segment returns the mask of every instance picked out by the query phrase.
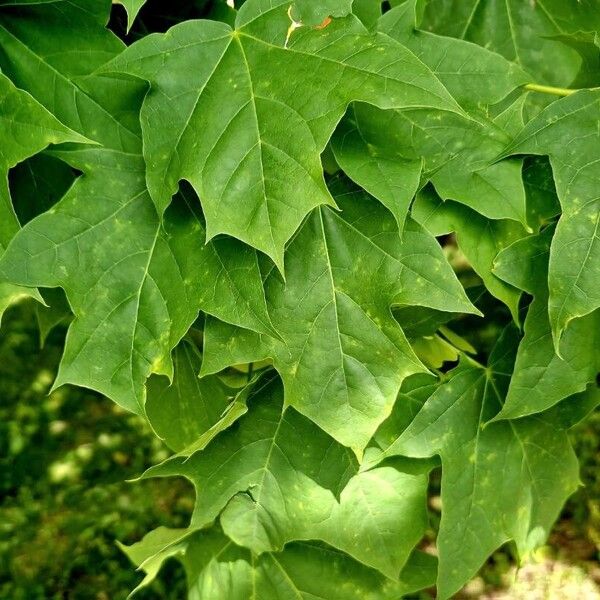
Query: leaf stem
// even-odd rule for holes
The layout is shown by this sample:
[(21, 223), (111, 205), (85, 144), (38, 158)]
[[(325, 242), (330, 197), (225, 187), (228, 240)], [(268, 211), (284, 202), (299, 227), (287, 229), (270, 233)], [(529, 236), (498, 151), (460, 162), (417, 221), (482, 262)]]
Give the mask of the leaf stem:
[(551, 94), (559, 96), (568, 96), (580, 90), (575, 89), (564, 88), (542, 85), (541, 84), (529, 83), (524, 86), (525, 90), (536, 92)]

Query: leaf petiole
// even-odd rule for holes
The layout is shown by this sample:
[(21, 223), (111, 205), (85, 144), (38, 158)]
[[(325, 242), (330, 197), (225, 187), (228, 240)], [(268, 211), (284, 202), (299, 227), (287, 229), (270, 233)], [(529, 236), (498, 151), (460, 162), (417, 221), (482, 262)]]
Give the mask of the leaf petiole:
[(537, 92), (551, 94), (559, 96), (568, 96), (580, 90), (577, 89), (564, 88), (542, 85), (533, 83), (529, 83), (523, 87), (528, 91)]

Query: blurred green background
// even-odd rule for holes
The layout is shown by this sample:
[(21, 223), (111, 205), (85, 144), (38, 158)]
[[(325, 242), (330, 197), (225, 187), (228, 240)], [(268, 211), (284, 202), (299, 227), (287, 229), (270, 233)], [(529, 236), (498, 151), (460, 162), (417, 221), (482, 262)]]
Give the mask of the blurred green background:
[[(60, 359), (65, 331), (59, 327), (52, 331), (42, 351), (33, 305), (25, 302), (11, 309), (4, 317), (0, 337), (0, 599), (5, 600), (123, 600), (142, 578), (114, 543), (117, 539), (127, 544), (135, 542), (151, 529), (159, 525), (184, 526), (193, 506), (192, 488), (183, 480), (156, 480), (134, 483), (124, 481), (168, 456), (168, 452), (141, 418), (125, 412), (111, 402), (92, 392), (67, 386), (48, 395)], [(185, 599), (183, 575), (174, 561), (153, 587), (139, 594), (140, 600)]]
[[(6, 313), (0, 335), (0, 600), (122, 600), (141, 579), (115, 544), (117, 539), (129, 545), (157, 525), (184, 527), (194, 504), (191, 486), (182, 480), (155, 480), (133, 483), (125, 482), (169, 454), (143, 421), (92, 392), (66, 387), (48, 394), (59, 362), (65, 331), (61, 326), (52, 331), (42, 351), (33, 305), (23, 302)], [(569, 501), (547, 547), (538, 552), (533, 564), (517, 571), (509, 547), (495, 554), (478, 575), (458, 596), (464, 598), (565, 599), (600, 600), (600, 568), (598, 562), (600, 543), (600, 416), (598, 412), (571, 433), (582, 465), (582, 480), (585, 486)], [(157, 581), (138, 595), (139, 600), (181, 600), (185, 598), (183, 574), (176, 562), (170, 562)], [(430, 504), (434, 528), (439, 508), (435, 496)]]

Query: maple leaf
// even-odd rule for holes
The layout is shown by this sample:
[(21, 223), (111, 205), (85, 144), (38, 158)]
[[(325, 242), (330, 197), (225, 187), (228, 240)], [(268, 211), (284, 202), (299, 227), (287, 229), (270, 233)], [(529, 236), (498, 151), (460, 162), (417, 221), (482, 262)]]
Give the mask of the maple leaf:
[(103, 27), (109, 15), (110, 2), (102, 0), (59, 0), (55, 2), (15, 2), (0, 5), (0, 42), (3, 51), (0, 55), (0, 69), (19, 87), (27, 91), (60, 121), (83, 136), (106, 147), (126, 152), (137, 152), (140, 144), (139, 102), (146, 89), (137, 83), (103, 77), (96, 77), (91, 74), (105, 62), (120, 53), (126, 47), (113, 33)]
[[(432, 585), (435, 579), (435, 558), (422, 552), (416, 552), (411, 556), (398, 581), (393, 581), (351, 559), (346, 555), (325, 545), (305, 542), (289, 544), (283, 552), (264, 554), (257, 558), (234, 544), (216, 527), (197, 533), (184, 542), (180, 542), (181, 530), (160, 528), (151, 532), (140, 542), (123, 548), (132, 561), (146, 571), (146, 577), (136, 590), (152, 582), (165, 559), (174, 556), (183, 563), (190, 585), (190, 593), (216, 600), (242, 600), (262, 598), (295, 598), (326, 597), (335, 600), (392, 600)], [(330, 568), (328, 577), (323, 577), (322, 564), (327, 564)]]
[(597, 192), (597, 182), (600, 172), (600, 91), (582, 91), (554, 103), (525, 127), (504, 154), (525, 153), (549, 155), (562, 211), (550, 248), (548, 283), (549, 288), (548, 309), (555, 347), (560, 350), (560, 340), (570, 322), (591, 313), (600, 307), (600, 210), (600, 199)]
[[(566, 498), (578, 483), (576, 460), (566, 432), (600, 402), (597, 385), (600, 320), (599, 169), (600, 91), (564, 88), (597, 85), (600, 0), (464, 0), (408, 0), (386, 7), (377, 0), (250, 0), (239, 2), (168, 3), (120, 0), (134, 29), (112, 33), (111, 0), (12, 0), (0, 3), (0, 129), (4, 183), (0, 191), (0, 315), (14, 301), (34, 296), (42, 341), (55, 326), (69, 326), (56, 384), (71, 383), (100, 391), (125, 408), (141, 414), (174, 454), (142, 476), (187, 477), (194, 485), (197, 501), (188, 528), (158, 529), (125, 551), (151, 582), (169, 556), (182, 561), (192, 598), (396, 599), (437, 583), (441, 599), (454, 594), (498, 547), (512, 539), (523, 558), (542, 543)], [(437, 542), (439, 561), (415, 550), (427, 529), (428, 474), (441, 463), (443, 504)]]
[(183, 196), (160, 221), (146, 189), (142, 157), (111, 150), (91, 148), (55, 154), (85, 173), (57, 205), (28, 223), (13, 239), (0, 261), (0, 276), (6, 281), (31, 287), (63, 287), (75, 316), (70, 328), (55, 387), (70, 382), (98, 390), (129, 410), (143, 412), (146, 379), (152, 372), (172, 376), (171, 351), (187, 331), (201, 309), (232, 322), (275, 335), (268, 316), (255, 252), (233, 240), (219, 240), (204, 246), (203, 221)]
[(537, 0), (533, 2), (522, 2), (518, 0), (507, 0), (501, 4), (489, 0), (431, 0), (426, 7), (423, 22), (424, 27), (437, 33), (471, 41), (501, 54), (527, 71), (537, 80), (550, 85), (569, 86), (577, 74), (581, 61), (576, 52), (556, 38), (584, 31), (596, 31), (600, 28), (599, 3), (595, 0)]
[(495, 220), (486, 218), (465, 206), (451, 201), (442, 201), (431, 188), (425, 188), (416, 198), (412, 208), (412, 217), (435, 236), (456, 232), (458, 244), (470, 264), (482, 279), (487, 289), (510, 309), (515, 323), (519, 321), (518, 311), (521, 294), (520, 290), (502, 280), (492, 270), (496, 256), (502, 249), (526, 235), (526, 231), (519, 223), (505, 219)]
[(231, 327), (209, 319), (205, 331), (205, 355), (202, 367), (203, 374), (218, 372), (229, 365), (271, 358), (286, 384), (286, 402), (310, 418), (341, 443), (360, 451), (390, 411), (401, 383), (406, 376), (424, 369), (389, 311), (392, 305), (418, 304), (446, 311), (477, 313), (450, 269), (435, 239), (414, 222), (407, 223), (401, 244), (397, 226), (391, 214), (365, 194), (351, 189), (336, 197), (343, 210), (340, 214), (328, 208), (316, 209), (295, 237), (287, 252), (286, 282), (282, 281), (277, 271), (271, 270), (265, 282), (265, 291), (270, 314), (281, 341)]
[(507, 541), (515, 539), (520, 555), (525, 556), (544, 541), (565, 500), (579, 485), (578, 463), (566, 433), (567, 429), (600, 401), (597, 389), (569, 401), (580, 405), (579, 410), (555, 411), (516, 421), (501, 421), (484, 426), (501, 408), (514, 360), (515, 333), (510, 327), (501, 337), (491, 355), (487, 369), (466, 358), (432, 394), (412, 421), (378, 458), (398, 455), (424, 458), (439, 454), (442, 462), (442, 516), (437, 542), (439, 561), (437, 584), (439, 599), (449, 598), (472, 577), (491, 553)]
[(555, 352), (548, 312), (548, 263), (551, 243), (555, 228), (551, 226), (542, 231), (539, 235), (528, 237), (518, 241), (499, 253), (494, 262), (494, 273), (502, 279), (534, 296), (524, 323), (524, 337), (520, 342), (514, 370), (503, 409), (496, 418), (516, 418), (543, 411), (553, 406), (568, 396), (585, 390), (586, 386), (594, 381), (600, 369), (600, 357), (597, 351), (600, 343), (600, 309), (577, 320), (565, 331), (560, 357)]
[[(130, 410), (143, 413), (146, 379), (152, 372), (172, 376), (171, 352), (201, 310), (220, 314), (224, 320), (277, 336), (266, 310), (256, 253), (231, 239), (205, 245), (204, 219), (181, 199), (162, 223), (150, 200), (146, 186), (139, 125), (130, 120), (131, 111), (136, 115), (146, 87), (109, 77), (81, 77), (123, 48), (122, 43), (90, 16), (81, 17), (79, 9), (69, 5), (65, 21), (79, 24), (71, 33), (58, 18), (61, 14), (58, 6), (34, 5), (16, 13), (6, 12), (3, 33), (10, 36), (9, 55), (22, 65), (34, 60), (43, 74), (56, 80), (56, 90), (64, 89), (70, 101), (64, 102), (60, 93), (52, 94), (24, 68), (22, 81), (48, 109), (98, 142), (99, 146), (56, 154), (84, 174), (57, 205), (24, 226), (2, 258), (3, 277), (8, 283), (31, 287), (63, 287), (75, 315), (55, 385), (73, 382), (100, 391)], [(62, 61), (64, 47), (42, 60), (34, 54), (38, 45), (49, 44), (53, 49), (58, 43), (50, 33), (69, 35), (88, 50), (75, 62), (80, 74), (74, 78), (71, 65)], [(47, 20), (45, 29), (34, 39), (37, 24), (25, 28), (22, 22), (37, 23), (41, 13)], [(85, 139), (72, 133), (72, 142)]]
[[(292, 408), (284, 408), (281, 384), (272, 379), (250, 393), (248, 414), (240, 418), (237, 427), (219, 434), (213, 444), (187, 458), (175, 457), (146, 471), (144, 477), (181, 475), (191, 480), (197, 491), (197, 500), (190, 526), (191, 530), (200, 529), (218, 517), (223, 530), (232, 541), (258, 554), (281, 550), (289, 541), (319, 539), (346, 552), (361, 562), (377, 569), (392, 579), (397, 579), (415, 544), (423, 536), (427, 522), (425, 509), (426, 471), (417, 465), (403, 471), (388, 465), (359, 474), (354, 456)], [(359, 514), (365, 514), (361, 525), (356, 525)]]
[(171, 381), (165, 377), (156, 376), (149, 379), (147, 385), (147, 397), (145, 407), (146, 415), (155, 432), (175, 452), (183, 451), (194, 443), (220, 422), (223, 415), (229, 408), (236, 391), (228, 387), (217, 377), (198, 378), (202, 356), (191, 341), (185, 339), (173, 350), (173, 376)]
[[(206, 219), (208, 239), (222, 232), (233, 236), (268, 254), (283, 272), (283, 248), (313, 206), (334, 203), (324, 183), (319, 156), (350, 100), (363, 100), (385, 107), (429, 106), (461, 111), (432, 72), (404, 47), (383, 34), (371, 34), (354, 18), (337, 19), (323, 30), (301, 29), (284, 48), (290, 3), (279, 0), (264, 7), (260, 2), (246, 2), (238, 14), (234, 31), (226, 24), (209, 21), (184, 22), (163, 35), (151, 35), (130, 46), (102, 70), (122, 72), (150, 81), (150, 90), (141, 109), (148, 187), (160, 213), (167, 206), (181, 179), (186, 178), (198, 192)], [(177, 72), (185, 72), (187, 77), (172, 77)]]
[[(394, 111), (383, 111), (371, 106), (355, 103), (333, 137), (333, 151), (342, 169), (355, 181), (375, 196), (392, 211), (401, 227), (411, 201), (418, 187), (430, 179), (442, 198), (459, 201), (490, 219), (514, 219), (527, 226), (525, 198), (519, 161), (498, 162), (497, 157), (511, 138), (502, 115), (493, 121), (475, 108), (467, 115), (445, 110), (422, 109)], [(525, 81), (523, 73), (500, 56), (469, 43), (415, 30), (415, 3), (411, 1), (386, 13), (378, 24), (378, 29), (407, 45), (439, 78), (465, 106), (478, 106), (499, 101)]]
[[(84, 138), (61, 123), (24, 91), (17, 89), (7, 77), (0, 72), (0, 135), (3, 145), (0, 157), (0, 255), (19, 228), (19, 222), (12, 203), (8, 180), (9, 170), (51, 144), (59, 144), (65, 142), (86, 142)], [(27, 297), (33, 297), (42, 301), (36, 290), (29, 289), (6, 282), (0, 282), (0, 321), (5, 310), (17, 300)]]

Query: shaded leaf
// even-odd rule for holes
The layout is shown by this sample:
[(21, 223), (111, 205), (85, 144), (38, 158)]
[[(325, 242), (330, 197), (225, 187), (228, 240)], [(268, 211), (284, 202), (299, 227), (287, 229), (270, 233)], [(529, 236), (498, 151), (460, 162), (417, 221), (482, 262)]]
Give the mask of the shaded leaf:
[(563, 337), (561, 357), (555, 353), (548, 313), (548, 260), (554, 228), (550, 226), (540, 234), (517, 241), (499, 254), (495, 261), (494, 271), (498, 276), (533, 295), (534, 299), (529, 307), (524, 326), (524, 336), (519, 345), (513, 377), (511, 379), (505, 404), (497, 418), (515, 418), (546, 410), (572, 394), (583, 391), (589, 383), (593, 382), (600, 371), (600, 309), (578, 320), (568, 328)]
[(392, 581), (354, 561), (346, 555), (329, 547), (312, 543), (292, 543), (281, 553), (264, 554), (257, 558), (252, 557), (249, 552), (235, 545), (217, 529), (213, 528), (196, 534), (182, 545), (173, 544), (164, 548), (170, 539), (179, 537), (180, 531), (157, 529), (140, 542), (124, 549), (134, 563), (143, 567), (147, 574), (144, 584), (152, 580), (165, 558), (171, 555), (180, 556), (186, 571), (191, 598), (209, 598), (217, 600), (273, 599), (294, 598), (309, 600), (315, 597), (325, 597), (332, 600), (392, 600), (430, 586), (435, 579), (435, 558), (420, 552), (413, 553), (404, 569), (398, 582)]
[(478, 46), (465, 40), (442, 36), (418, 28), (422, 19), (418, 9), (421, 0), (408, 0), (399, 6), (387, 12), (378, 22), (378, 30), (386, 33), (404, 44), (432, 70), (456, 100), (463, 106), (473, 106), (494, 104), (502, 100), (515, 88), (529, 82), (527, 74), (518, 66), (507, 61), (502, 55), (495, 52), (487, 45)]
[[(447, 112), (417, 110), (383, 111), (365, 104), (355, 104), (334, 136), (333, 147), (340, 165), (352, 179), (374, 193), (395, 214), (399, 223), (404, 218), (419, 167), (424, 162), (421, 182), (431, 181), (439, 195), (445, 200), (456, 200), (490, 219), (510, 219), (527, 224), (525, 194), (521, 174), (520, 160), (496, 161), (499, 154), (510, 141), (510, 136), (499, 126), (484, 117), (469, 119)], [(384, 184), (381, 180), (382, 175), (390, 178), (391, 183)]]
[(173, 377), (171, 382), (165, 377), (151, 377), (147, 384), (146, 415), (155, 432), (175, 452), (181, 451), (195, 442), (213, 426), (217, 423), (228, 407), (234, 392), (222, 383), (218, 376), (199, 378), (201, 355), (192, 344), (184, 339), (173, 351)]
[(402, 472), (389, 465), (364, 473), (357, 473), (357, 466), (351, 454), (294, 409), (283, 407), (281, 385), (276, 383), (252, 395), (249, 413), (239, 419), (238, 426), (222, 433), (205, 449), (184, 460), (176, 457), (148, 470), (143, 477), (183, 475), (192, 481), (196, 489), (197, 501), (191, 523), (193, 529), (205, 527), (220, 514), (220, 522), (229, 539), (258, 553), (279, 550), (289, 541), (319, 539), (348, 553), (358, 560), (381, 571), (391, 578), (396, 578), (413, 548), (424, 533), (426, 525), (425, 497), (426, 477), (423, 471)]
[(560, 349), (560, 340), (570, 322), (591, 313), (600, 307), (600, 201), (597, 190), (597, 181), (600, 174), (600, 91), (582, 91), (554, 103), (534, 120), (530, 122), (509, 147), (506, 153), (549, 154), (562, 211), (551, 245), (548, 279), (549, 287), (548, 309), (555, 346)]
[(579, 485), (578, 464), (565, 431), (556, 415), (550, 412), (531, 418), (483, 425), (500, 410), (514, 359), (514, 332), (507, 330), (499, 341), (486, 369), (466, 359), (431, 396), (411, 424), (384, 452), (384, 456), (402, 455), (423, 458), (439, 453), (442, 461), (442, 515), (437, 544), (439, 555), (438, 598), (448, 599), (469, 580), (493, 551), (509, 540), (515, 540), (520, 554), (524, 556), (543, 543), (565, 500)]
[(15, 238), (0, 261), (0, 277), (18, 285), (64, 288), (75, 316), (67, 340), (55, 387), (67, 383), (79, 384), (105, 394), (127, 409), (142, 413), (145, 399), (144, 382), (151, 373), (172, 376), (171, 351), (187, 331), (201, 309), (241, 325), (272, 331), (268, 317), (255, 252), (228, 238), (204, 246), (203, 222), (182, 197), (172, 208), (161, 223), (146, 190), (142, 157), (119, 152), (92, 148), (58, 154), (72, 165), (85, 173), (58, 204), (26, 225)]
[(492, 271), (494, 259), (500, 250), (527, 234), (520, 224), (509, 220), (492, 220), (486, 218), (465, 206), (451, 201), (444, 202), (430, 188), (425, 188), (417, 197), (413, 206), (412, 215), (417, 221), (435, 236), (456, 232), (458, 245), (475, 271), (482, 279), (489, 292), (508, 306), (515, 321), (518, 322), (518, 305), (521, 294), (519, 290), (500, 279)]
[(490, 0), (430, 0), (426, 8), (423, 26), (437, 33), (471, 41), (499, 53), (529, 72), (534, 81), (552, 85), (567, 86), (574, 80), (581, 65), (581, 59), (575, 51), (558, 41), (551, 39), (557, 36), (571, 34), (580, 31), (600, 30), (600, 4), (595, 0), (537, 0), (533, 2), (523, 2), (519, 0), (507, 0), (501, 3)]
[(343, 213), (322, 209), (315, 211), (295, 237), (287, 252), (286, 283), (272, 269), (264, 285), (270, 314), (283, 342), (235, 329), (209, 319), (205, 331), (205, 354), (202, 373), (213, 373), (233, 364), (250, 362), (270, 357), (283, 379), (286, 392), (286, 402), (310, 418), (337, 440), (359, 452), (391, 410), (402, 380), (407, 376), (423, 369), (391, 314), (390, 305), (424, 305), (444, 311), (476, 313), (445, 259), (436, 240), (414, 222), (408, 223), (401, 244), (396, 223), (390, 214), (365, 193), (351, 192), (337, 196)]
[[(19, 228), (19, 222), (13, 206), (9, 186), (9, 169), (39, 152), (49, 145), (67, 142), (86, 141), (82, 137), (61, 123), (26, 92), (17, 88), (13, 84), (4, 74), (0, 73), (0, 136), (3, 142), (0, 157), (0, 256)], [(0, 281), (0, 320), (7, 307), (22, 298), (32, 297), (42, 301), (37, 291)]]
[(64, 124), (86, 137), (116, 150), (137, 152), (140, 142), (138, 107), (145, 90), (139, 83), (91, 75), (95, 70), (124, 49), (124, 44), (111, 32), (103, 27), (109, 15), (110, 0), (60, 0), (56, 2), (26, 2), (17, 7), (12, 4), (0, 5), (0, 68), (18, 86), (27, 91), (41, 104)]

